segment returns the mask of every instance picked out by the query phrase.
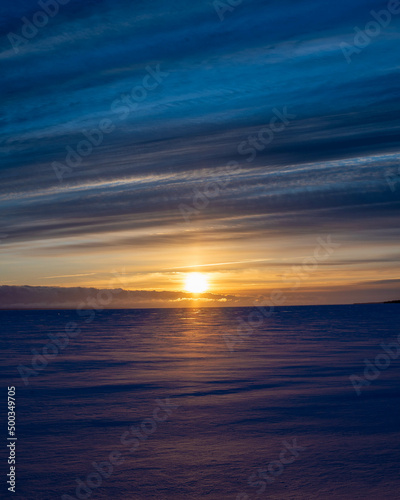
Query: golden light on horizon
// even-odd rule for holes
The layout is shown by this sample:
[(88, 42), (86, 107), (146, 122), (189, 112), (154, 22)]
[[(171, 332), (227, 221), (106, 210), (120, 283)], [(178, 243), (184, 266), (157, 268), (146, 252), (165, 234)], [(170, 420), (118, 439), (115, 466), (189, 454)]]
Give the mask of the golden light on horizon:
[(194, 272), (187, 275), (185, 281), (185, 291), (192, 293), (203, 293), (208, 290), (209, 287), (207, 279), (202, 273)]

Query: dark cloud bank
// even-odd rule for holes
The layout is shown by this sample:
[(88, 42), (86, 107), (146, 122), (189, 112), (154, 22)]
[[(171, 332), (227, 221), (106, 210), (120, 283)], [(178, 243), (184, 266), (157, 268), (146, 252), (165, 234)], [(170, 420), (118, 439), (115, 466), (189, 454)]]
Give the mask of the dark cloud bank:
[(237, 297), (230, 295), (220, 295), (208, 293), (202, 294), (201, 299), (194, 301), (192, 294), (183, 292), (153, 291), (129, 291), (121, 289), (103, 289), (75, 287), (70, 288), (54, 287), (8, 286), (0, 286), (0, 309), (74, 309), (78, 308), (85, 309), (109, 309), (151, 307), (181, 307), (195, 304), (211, 306), (232, 305), (237, 305), (239, 301)]

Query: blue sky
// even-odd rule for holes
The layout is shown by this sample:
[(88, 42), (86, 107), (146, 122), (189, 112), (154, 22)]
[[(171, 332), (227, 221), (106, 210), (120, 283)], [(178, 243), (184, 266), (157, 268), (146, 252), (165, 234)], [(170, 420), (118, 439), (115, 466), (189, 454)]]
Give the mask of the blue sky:
[[(156, 1), (152, 2), (104, 1), (69, 1), (33, 37), (13, 50), (9, 33), (21, 35), (25, 17), (31, 21), (41, 8), (36, 1), (0, 2), (0, 50), (2, 110), (0, 136), (1, 174), (0, 196), (2, 243), (2, 284), (11, 285), (107, 286), (108, 275), (118, 266), (128, 269), (127, 289), (180, 291), (181, 268), (204, 266), (217, 293), (237, 293), (247, 296), (280, 287), (280, 275), (314, 251), (317, 238), (332, 234), (342, 245), (331, 260), (302, 282), (303, 291), (287, 292), (293, 302), (336, 301), (346, 292), (346, 301), (397, 298), (399, 178), (399, 75), (398, 50), (400, 13), (391, 15), (391, 21), (347, 62), (341, 44), (354, 44), (355, 28), (364, 29), (374, 18), (370, 11), (388, 9), (388, 2), (260, 1), (245, 0), (220, 20), (212, 2)], [(105, 119), (114, 127), (94, 150), (59, 180), (54, 173), (54, 162), (65, 165), (68, 146), (75, 151), (87, 132), (98, 128)], [(203, 191), (230, 161), (238, 162), (240, 170), (229, 176), (229, 183), (187, 222), (180, 208), (193, 206), (194, 188)], [(253, 155), (240, 153), (248, 141), (269, 125), (275, 110), (291, 115), (283, 130), (275, 133), (270, 143)], [(152, 89), (130, 109), (114, 104), (142, 85), (149, 69), (163, 75)], [(66, 277), (54, 282), (50, 275)], [(217, 263), (237, 263), (219, 268)]]

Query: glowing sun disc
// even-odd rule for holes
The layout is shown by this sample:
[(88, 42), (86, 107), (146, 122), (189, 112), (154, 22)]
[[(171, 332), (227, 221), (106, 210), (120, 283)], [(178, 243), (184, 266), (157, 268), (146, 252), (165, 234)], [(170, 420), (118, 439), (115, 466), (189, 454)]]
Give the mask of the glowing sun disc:
[(194, 293), (201, 293), (205, 292), (208, 288), (208, 283), (206, 277), (200, 273), (191, 273), (186, 277), (185, 284), (185, 288), (187, 292)]

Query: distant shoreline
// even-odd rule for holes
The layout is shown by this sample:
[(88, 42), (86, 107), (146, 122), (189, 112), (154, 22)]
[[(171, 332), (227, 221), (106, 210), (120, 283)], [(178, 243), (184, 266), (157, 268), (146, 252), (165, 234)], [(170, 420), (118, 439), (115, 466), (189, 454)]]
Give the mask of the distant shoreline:
[[(208, 306), (200, 305), (202, 306), (191, 305), (192, 306), (169, 307), (171, 306), (155, 307), (150, 307), (146, 306), (138, 307), (130, 307), (126, 306), (116, 307), (104, 307), (101, 311), (118, 311), (141, 310), (188, 309), (216, 309), (220, 308), (227, 309), (252, 309), (256, 306)], [(399, 304), (400, 304), (400, 300), (394, 300), (392, 301), (360, 303), (336, 304), (295, 304), (276, 306), (276, 309), (295, 307), (337, 307), (344, 306), (367, 305)], [(7, 311), (76, 311), (76, 307), (58, 305), (53, 307), (0, 307), (0, 312)], [(80, 309), (86, 311), (91, 310), (91, 307)]]

